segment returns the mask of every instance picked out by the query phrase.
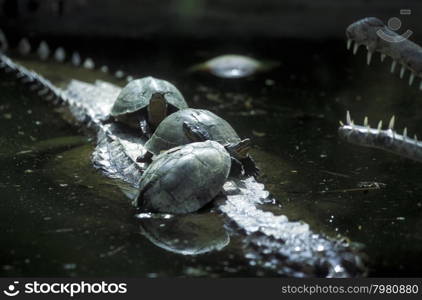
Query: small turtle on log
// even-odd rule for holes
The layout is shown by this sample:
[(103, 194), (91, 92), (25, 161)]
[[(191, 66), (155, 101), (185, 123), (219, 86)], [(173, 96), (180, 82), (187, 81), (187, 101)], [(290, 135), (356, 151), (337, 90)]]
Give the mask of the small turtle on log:
[(187, 108), (188, 106), (179, 90), (172, 84), (167, 81), (150, 77), (144, 77), (144, 78), (133, 80), (124, 87), (118, 96), (111, 110), (111, 117), (133, 128), (141, 128), (143, 133), (149, 138), (153, 131), (165, 117), (181, 109)]

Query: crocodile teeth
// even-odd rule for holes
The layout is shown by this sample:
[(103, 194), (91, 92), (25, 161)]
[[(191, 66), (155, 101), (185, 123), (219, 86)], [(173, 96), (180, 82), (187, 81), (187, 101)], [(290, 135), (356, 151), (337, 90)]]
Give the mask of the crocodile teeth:
[(367, 65), (370, 65), (372, 59), (372, 55), (373, 53), (369, 51), (367, 53)]
[(65, 60), (66, 56), (65, 50), (61, 47), (57, 48), (54, 54), (54, 59), (59, 62), (63, 62)]
[(415, 144), (418, 143), (418, 139), (416, 134), (415, 133), (414, 138)]
[(357, 43), (355, 43), (353, 49), (353, 54), (355, 55), (357, 53), (359, 46), (359, 44)]
[(365, 116), (364, 121), (364, 126), (367, 127), (369, 123), (368, 118), (369, 117)]
[(415, 77), (414, 73), (411, 73), (410, 77), (409, 78), (409, 85), (411, 86), (413, 83)]
[(347, 111), (346, 116), (346, 123), (349, 125), (353, 124), (352, 123), (350, 113), (351, 112)]
[(385, 60), (386, 56), (386, 54), (381, 53), (380, 60), (381, 58), (381, 62), (383, 62)]
[(93, 60), (90, 58), (86, 58), (83, 64), (83, 67), (87, 69), (94, 69), (95, 65)]
[(31, 46), (27, 38), (22, 38), (19, 43), (18, 46), (18, 52), (22, 55), (24, 56), (29, 54), (31, 50)]
[(8, 42), (6, 36), (2, 30), (0, 28), (0, 51), (5, 52), (8, 50)]
[(344, 124), (340, 119), (339, 123), (342, 128), (344, 125)]
[(390, 73), (394, 73), (397, 63), (397, 61), (393, 60), (390, 71), (392, 72)]
[(382, 120), (380, 120), (377, 127), (378, 132), (380, 132), (382, 128), (382, 124), (383, 124)]
[(395, 117), (394, 115), (393, 115), (390, 120), (388, 127), (388, 128), (392, 130), (394, 129)]
[(133, 81), (134, 78), (133, 77), (129, 75), (129, 76), (126, 77), (126, 81), (129, 82)]
[(353, 42), (352, 39), (348, 39), (347, 42), (347, 50), (350, 50), (352, 43)]
[(38, 57), (42, 60), (47, 60), (50, 54), (50, 50), (48, 45), (45, 41), (41, 41), (41, 42), (37, 50)]
[(81, 58), (78, 52), (74, 52), (72, 55), (71, 60), (72, 65), (77, 66), (79, 66), (81, 63)]
[(402, 65), (400, 72), (400, 78), (402, 79), (404, 75), (405, 71), (405, 67), (403, 66)]
[(405, 127), (403, 131), (403, 139), (406, 139), (407, 137), (407, 128)]

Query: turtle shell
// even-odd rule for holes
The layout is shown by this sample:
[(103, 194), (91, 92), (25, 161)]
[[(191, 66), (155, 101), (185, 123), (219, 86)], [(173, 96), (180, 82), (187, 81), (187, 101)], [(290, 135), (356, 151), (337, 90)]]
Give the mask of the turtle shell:
[(115, 102), (111, 110), (111, 116), (117, 116), (134, 112), (147, 107), (152, 95), (156, 93), (163, 94), (168, 103), (177, 109), (183, 109), (188, 107), (187, 104), (179, 90), (172, 84), (167, 81), (150, 77), (146, 77), (134, 80), (129, 83), (122, 89)]
[(184, 145), (192, 142), (186, 135), (183, 129), (183, 122), (186, 121), (194, 125), (198, 125), (207, 131), (211, 140), (215, 141), (221, 144), (232, 143), (236, 143), (241, 140), (235, 131), (228, 122), (208, 110), (194, 109), (187, 108), (176, 112), (165, 118), (160, 124), (152, 136), (145, 145), (147, 150), (154, 154), (158, 154), (161, 152), (177, 146)]
[(230, 156), (223, 146), (216, 142), (211, 141), (193, 143), (171, 149), (157, 156), (145, 171), (139, 183), (139, 195), (134, 203), (150, 211), (177, 214), (188, 213), (196, 211), (211, 201), (219, 193), (229, 174), (231, 166), (231, 161)]

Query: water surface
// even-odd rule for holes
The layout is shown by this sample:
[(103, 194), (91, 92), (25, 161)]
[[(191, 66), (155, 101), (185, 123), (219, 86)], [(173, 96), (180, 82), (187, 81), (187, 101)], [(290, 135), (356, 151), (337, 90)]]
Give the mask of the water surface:
[[(371, 124), (396, 114), (398, 128), (408, 127), (410, 133), (422, 132), (422, 127), (417, 118), (422, 108), (419, 91), (389, 72), (389, 65), (374, 60), (373, 66), (367, 68), (363, 51), (354, 56), (345, 50), (345, 42), (338, 40), (314, 41), (291, 40), (217, 41), (188, 40), (142, 41), (121, 41), (118, 47), (109, 46), (109, 41), (90, 42), (67, 40), (67, 47), (78, 44), (81, 53), (95, 58), (98, 65), (105, 63), (113, 70), (122, 69), (137, 76), (151, 75), (172, 81), (183, 93), (191, 106), (210, 109), (228, 120), (242, 137), (252, 137), (255, 146), (254, 155), (263, 173), (261, 180), (276, 199), (284, 214), (291, 220), (302, 220), (310, 224), (313, 230), (335, 238), (347, 238), (361, 245), (367, 255), (371, 276), (421, 276), (422, 230), (421, 165), (381, 151), (356, 147), (340, 141), (337, 135), (338, 119), (345, 119), (345, 110), (351, 110), (354, 120), (361, 123), (367, 114)], [(89, 157), (94, 144), (84, 133), (62, 120), (55, 108), (13, 83), (2, 79), (0, 86), (0, 158), (2, 166), (0, 173), (0, 225), (3, 230), (0, 253), (0, 274), (4, 276), (101, 276), (271, 276), (275, 274), (254, 269), (239, 253), (239, 241), (233, 240), (223, 250), (196, 256), (185, 256), (159, 248), (143, 235), (139, 221), (134, 218), (135, 211), (114, 183), (101, 176), (90, 166)], [(273, 71), (238, 80), (217, 79), (207, 74), (191, 74), (186, 71), (189, 66), (211, 57), (226, 53), (239, 53), (281, 62), (281, 66)], [(43, 63), (41, 67), (62, 79), (81, 75), (64, 70), (55, 64)], [(43, 146), (42, 151), (27, 152), (35, 144), (53, 138), (57, 147)], [(95, 80), (84, 74), (83, 80)]]

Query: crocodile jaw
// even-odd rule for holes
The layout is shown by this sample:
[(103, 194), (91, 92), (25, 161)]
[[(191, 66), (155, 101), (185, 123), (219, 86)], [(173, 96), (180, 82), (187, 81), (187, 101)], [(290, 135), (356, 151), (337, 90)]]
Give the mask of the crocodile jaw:
[(340, 126), (338, 130), (340, 137), (348, 142), (356, 145), (384, 150), (395, 154), (404, 157), (411, 159), (415, 161), (422, 162), (422, 142), (419, 142), (416, 135), (412, 138), (408, 137), (406, 127), (403, 131), (403, 135), (394, 131), (394, 122), (395, 120), (394, 115), (391, 119), (387, 129), (382, 129), (382, 121), (379, 122), (377, 128), (371, 128), (368, 123), (368, 119), (366, 117), (363, 125), (357, 125), (351, 120), (349, 112), (347, 114), (347, 125), (340, 122)]
[[(422, 47), (391, 30), (380, 20), (376, 18), (370, 17), (358, 21), (350, 25), (346, 30), (347, 44), (347, 48), (352, 50), (355, 55), (362, 44), (367, 48), (367, 65), (371, 63), (373, 53), (378, 51), (381, 55), (381, 62), (387, 56), (392, 59), (392, 64), (390, 70), (394, 74), (397, 64), (401, 64), (400, 75), (402, 79), (406, 70), (410, 70), (409, 85), (413, 84), (415, 77), (422, 78)], [(419, 87), (422, 91), (422, 81)]]

